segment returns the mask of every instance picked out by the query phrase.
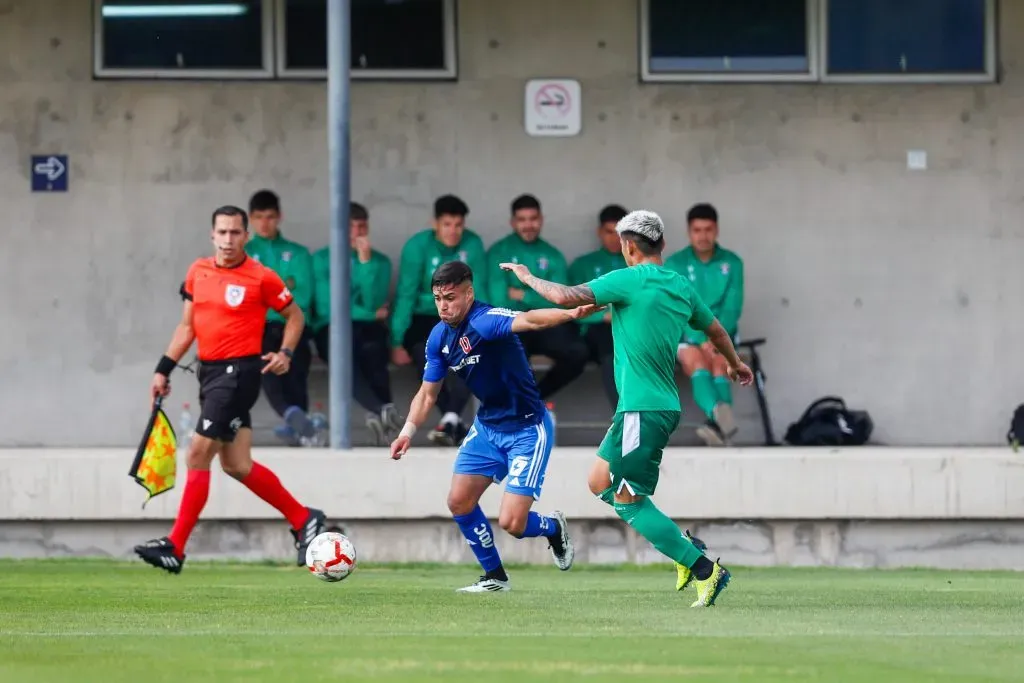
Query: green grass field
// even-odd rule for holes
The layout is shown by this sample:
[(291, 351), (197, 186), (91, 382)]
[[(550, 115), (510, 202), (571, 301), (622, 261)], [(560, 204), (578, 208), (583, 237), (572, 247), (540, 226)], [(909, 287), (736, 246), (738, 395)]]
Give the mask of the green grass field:
[(734, 580), (713, 609), (691, 610), (692, 592), (674, 593), (674, 570), (577, 568), (563, 575), (552, 568), (514, 568), (512, 594), (456, 595), (452, 590), (477, 576), (473, 567), (362, 567), (345, 582), (326, 585), (299, 568), (265, 565), (190, 563), (178, 577), (136, 563), (63, 561), (0, 561), (0, 681), (150, 682), (411, 681), (669, 681), (706, 679), (717, 683), (795, 681), (1020, 681), (1024, 676), (1024, 574), (923, 571), (873, 571), (734, 568)]

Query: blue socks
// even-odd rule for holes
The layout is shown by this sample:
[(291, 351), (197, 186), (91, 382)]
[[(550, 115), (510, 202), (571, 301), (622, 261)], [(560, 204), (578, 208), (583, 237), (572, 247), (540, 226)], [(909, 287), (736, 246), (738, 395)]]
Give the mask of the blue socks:
[(553, 535), (558, 531), (558, 526), (557, 522), (554, 518), (542, 516), (536, 512), (531, 511), (528, 516), (526, 525), (521, 538), (546, 537)]
[(454, 519), (471, 547), (475, 556), (485, 573), (491, 573), (501, 568), (502, 564), (499, 554), (494, 542), (494, 535), (490, 523), (478, 504), (473, 511), (466, 515), (455, 516)]
[[(502, 564), (499, 553), (495, 545), (493, 530), (486, 516), (478, 504), (470, 514), (454, 516), (454, 520), (467, 540), (478, 562), (486, 574), (503, 580), (507, 579)], [(552, 517), (547, 517), (531, 511), (528, 516), (526, 526), (521, 538), (554, 536), (559, 530), (557, 521)]]

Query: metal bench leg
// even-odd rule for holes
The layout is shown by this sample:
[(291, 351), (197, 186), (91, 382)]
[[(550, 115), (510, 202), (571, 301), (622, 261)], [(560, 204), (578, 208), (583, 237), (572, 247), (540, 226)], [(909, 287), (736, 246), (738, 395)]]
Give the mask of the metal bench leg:
[(758, 352), (752, 348), (751, 351), (751, 369), (754, 375), (755, 383), (755, 388), (764, 434), (766, 446), (777, 446), (778, 442), (775, 439), (765, 392), (765, 377)]

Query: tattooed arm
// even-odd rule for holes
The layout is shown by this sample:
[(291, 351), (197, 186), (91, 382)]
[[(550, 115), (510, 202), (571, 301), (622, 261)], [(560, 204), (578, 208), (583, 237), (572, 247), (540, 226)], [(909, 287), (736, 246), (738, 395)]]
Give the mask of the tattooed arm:
[(568, 286), (540, 279), (530, 273), (528, 268), (524, 264), (503, 263), (500, 267), (504, 270), (513, 272), (525, 286), (530, 287), (546, 300), (560, 306), (578, 306), (596, 303), (595, 295), (587, 285), (580, 285)]

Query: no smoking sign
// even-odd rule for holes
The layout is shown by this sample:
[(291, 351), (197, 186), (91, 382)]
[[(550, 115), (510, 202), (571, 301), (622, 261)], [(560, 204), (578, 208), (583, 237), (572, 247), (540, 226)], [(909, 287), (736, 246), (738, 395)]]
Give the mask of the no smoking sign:
[(525, 128), (527, 133), (533, 136), (575, 136), (581, 132), (581, 88), (578, 81), (566, 79), (535, 79), (527, 82), (525, 93)]

